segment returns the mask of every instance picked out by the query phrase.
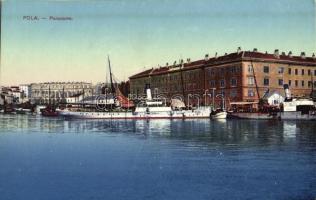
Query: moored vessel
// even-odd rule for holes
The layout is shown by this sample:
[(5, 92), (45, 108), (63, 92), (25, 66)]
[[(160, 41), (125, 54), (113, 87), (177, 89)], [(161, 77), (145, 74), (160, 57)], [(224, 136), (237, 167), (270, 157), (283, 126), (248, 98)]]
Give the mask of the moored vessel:
[[(229, 118), (248, 119), (261, 119), (265, 120), (270, 119), (275, 120), (273, 119), (286, 120), (316, 120), (316, 109), (315, 104), (312, 99), (306, 98), (292, 98), (291, 95), (289, 88), (287, 84), (284, 85), (285, 95), (285, 100), (280, 106), (280, 108), (271, 107), (265, 112), (229, 112), (228, 115)], [(251, 105), (251, 102), (245, 102), (249, 105)]]

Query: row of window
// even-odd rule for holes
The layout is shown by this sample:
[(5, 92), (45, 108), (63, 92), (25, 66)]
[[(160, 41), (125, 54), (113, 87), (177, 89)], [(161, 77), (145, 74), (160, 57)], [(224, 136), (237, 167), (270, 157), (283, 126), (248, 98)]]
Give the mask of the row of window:
[[(230, 86), (233, 87), (237, 86), (237, 80), (236, 78), (232, 78), (230, 81)], [(219, 80), (219, 86), (222, 87), (226, 87), (226, 83), (225, 79), (221, 79), (223, 80)], [(216, 87), (216, 82), (215, 80), (211, 80), (210, 82), (209, 80), (209, 86), (213, 88)]]
[[(300, 69), (300, 75), (305, 75), (307, 73), (308, 76), (312, 75), (312, 70), (310, 69), (306, 70), (304, 69)], [(267, 74), (268, 73), (270, 72), (270, 67), (268, 66), (263, 66), (263, 72)], [(278, 72), (279, 74), (283, 74), (284, 73), (284, 69), (286, 68), (282, 67), (278, 67)], [(253, 73), (253, 67), (252, 65), (248, 65), (248, 71), (249, 73)], [(294, 73), (295, 75), (299, 75), (299, 69), (294, 69)], [(288, 68), (288, 74), (292, 75), (292, 68)], [(316, 76), (316, 70), (314, 70), (314, 76)]]
[[(268, 78), (264, 78), (263, 82), (264, 86), (269, 86), (269, 82), (270, 82)], [(278, 84), (279, 86), (283, 86), (284, 82), (283, 83), (283, 79), (278, 79)], [(309, 88), (312, 87), (312, 81), (307, 81), (307, 85)], [(306, 81), (302, 80), (300, 82), (301, 84), (300, 85), (301, 87), (305, 87), (305, 82)], [(299, 82), (300, 81), (296, 80), (293, 82), (295, 83), (295, 87), (298, 87), (299, 86)], [(289, 80), (288, 84), (290, 85), (288, 86), (292, 86), (292, 80)], [(314, 81), (314, 85), (316, 88), (316, 81)]]
[[(264, 78), (263, 81), (263, 85), (265, 86), (269, 86), (270, 84), (270, 79), (268, 78)], [(254, 77), (248, 77), (248, 85), (254, 85)], [(283, 79), (278, 79), (278, 84), (279, 86), (283, 86), (284, 82), (283, 83)], [(300, 86), (299, 85), (299, 81), (298, 80), (295, 80), (294, 82), (296, 87)], [(301, 83), (301, 86), (304, 87), (305, 87), (305, 81), (303, 80), (300, 81)], [(312, 85), (312, 81), (307, 81), (308, 85), (308, 87), (311, 87)], [(292, 80), (291, 81), (290, 79), (288, 83), (290, 87), (292, 84)], [(314, 81), (314, 86), (316, 86), (316, 81)]]
[(211, 76), (215, 76), (216, 74), (216, 73), (221, 76), (225, 75), (225, 73), (229, 73), (234, 74), (239, 73), (241, 71), (241, 67), (239, 66), (232, 66), (230, 67), (226, 67), (216, 68), (212, 68), (208, 70), (208, 75)]
[[(312, 75), (312, 70), (308, 69), (307, 71), (307, 75), (310, 75), (308, 76)], [(299, 74), (299, 73), (298, 69), (294, 69), (294, 74), (297, 75)], [(300, 72), (301, 75), (305, 75), (305, 69), (301, 69), (301, 74)], [(288, 68), (288, 74), (292, 74), (292, 69), (290, 68)], [(316, 70), (314, 70), (314, 76), (316, 76)]]

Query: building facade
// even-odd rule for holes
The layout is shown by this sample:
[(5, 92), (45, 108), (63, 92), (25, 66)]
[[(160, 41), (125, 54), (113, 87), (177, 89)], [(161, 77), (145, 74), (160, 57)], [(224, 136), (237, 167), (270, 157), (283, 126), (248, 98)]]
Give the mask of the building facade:
[(140, 96), (144, 95), (144, 88), (145, 84), (150, 84), (154, 95), (161, 96), (169, 99), (179, 97), (188, 105), (196, 104), (205, 105), (209, 105), (214, 101), (218, 106), (224, 97), (227, 105), (231, 102), (258, 102), (268, 91), (276, 91), (284, 95), (283, 84), (289, 84), (293, 97), (309, 97), (316, 86), (316, 60), (315, 55), (308, 57), (303, 53), (299, 56), (295, 56), (290, 52), (286, 54), (277, 50), (272, 54), (259, 52), (255, 49), (252, 51), (242, 51), (239, 48), (236, 52), (217, 57), (209, 58), (207, 54), (204, 59), (192, 62), (188, 58), (186, 62), (181, 61), (177, 64), (175, 61), (171, 66), (167, 64), (163, 67), (149, 69), (130, 77), (131, 96)]
[(65, 99), (82, 95), (86, 96), (90, 96), (94, 93), (94, 89), (91, 83), (81, 82), (46, 82), (44, 83), (35, 83), (31, 84), (31, 102), (34, 103), (41, 104), (45, 104), (49, 103), (50, 100), (52, 104), (53, 103), (58, 103), (62, 101), (62, 99)]

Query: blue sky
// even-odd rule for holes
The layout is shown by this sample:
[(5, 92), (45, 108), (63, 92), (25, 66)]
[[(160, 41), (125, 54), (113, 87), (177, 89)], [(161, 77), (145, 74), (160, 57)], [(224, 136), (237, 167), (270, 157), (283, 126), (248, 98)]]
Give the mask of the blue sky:
[[(3, 2), (2, 27), (2, 51), (1, 80), (3, 84), (14, 84), (47, 81), (85, 81), (92, 82), (105, 81), (106, 57), (109, 53), (113, 67), (113, 72), (119, 80), (126, 80), (129, 76), (146, 68), (153, 67), (184, 58), (201, 59), (207, 52), (212, 56), (217, 52), (221, 54), (233, 52), (240, 46), (245, 50), (251, 50), (256, 47), (260, 51), (273, 52), (275, 48), (287, 52), (291, 50), (295, 55), (304, 50), (309, 57), (316, 50), (315, 0), (198, 0), (194, 1), (184, 0), (140, 0), (130, 1), (126, 0), (82, 1), (14, 1), (8, 0)], [(72, 21), (59, 21), (45, 20), (33, 21), (23, 20), (23, 16), (32, 16), (47, 17), (51, 16), (72, 17)]]

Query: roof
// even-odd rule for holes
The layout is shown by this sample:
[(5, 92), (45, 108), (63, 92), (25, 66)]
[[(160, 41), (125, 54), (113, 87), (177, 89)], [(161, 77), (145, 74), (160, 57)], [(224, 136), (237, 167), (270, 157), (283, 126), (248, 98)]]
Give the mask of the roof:
[(269, 98), (275, 94), (276, 94), (283, 97), (283, 96), (280, 92), (276, 91), (269, 91), (271, 92), (266, 92), (263, 96), (262, 98), (268, 99)]
[(277, 56), (274, 54), (264, 53), (256, 51), (242, 51), (240, 52), (236, 52), (217, 57), (218, 56), (207, 59), (204, 59), (188, 62), (182, 64), (168, 65), (161, 67), (148, 69), (134, 75), (129, 78), (131, 79), (136, 78), (147, 77), (151, 75), (156, 75), (166, 73), (173, 71), (187, 70), (190, 69), (206, 67), (214, 65), (240, 61), (258, 61), (271, 62), (291, 64), (305, 65), (316, 66), (316, 60), (315, 56), (311, 57), (293, 56), (283, 54), (283, 53)]

